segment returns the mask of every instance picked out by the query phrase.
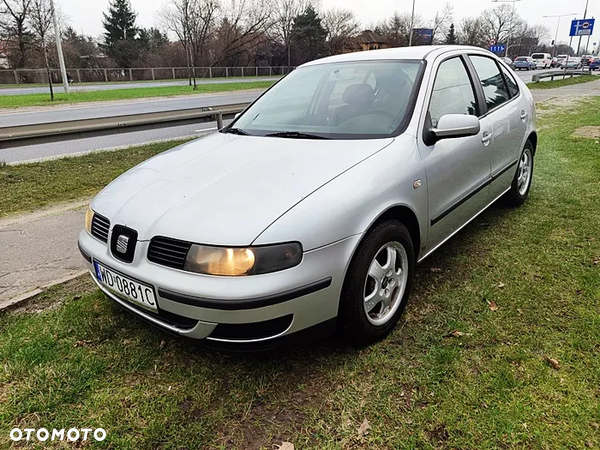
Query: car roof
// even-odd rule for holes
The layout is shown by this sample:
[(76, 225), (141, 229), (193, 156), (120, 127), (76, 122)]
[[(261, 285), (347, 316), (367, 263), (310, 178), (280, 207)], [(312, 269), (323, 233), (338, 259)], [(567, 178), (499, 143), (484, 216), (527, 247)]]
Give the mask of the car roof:
[(476, 51), (482, 53), (486, 53), (493, 54), (479, 47), (455, 45), (434, 45), (432, 46), (423, 46), (405, 47), (355, 52), (327, 57), (309, 62), (302, 65), (300, 67), (331, 63), (360, 61), (385, 60), (413, 60), (432, 59), (441, 54), (446, 52), (455, 50), (466, 51)]

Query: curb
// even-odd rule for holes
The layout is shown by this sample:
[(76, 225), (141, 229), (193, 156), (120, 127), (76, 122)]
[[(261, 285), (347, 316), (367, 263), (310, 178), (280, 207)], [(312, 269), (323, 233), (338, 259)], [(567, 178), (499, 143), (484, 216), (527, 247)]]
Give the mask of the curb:
[(11, 308), (17, 306), (26, 301), (42, 293), (47, 289), (54, 286), (59, 285), (88, 273), (88, 270), (81, 270), (77, 272), (66, 277), (54, 280), (44, 285), (22, 294), (20, 294), (7, 300), (0, 302), (0, 312)]

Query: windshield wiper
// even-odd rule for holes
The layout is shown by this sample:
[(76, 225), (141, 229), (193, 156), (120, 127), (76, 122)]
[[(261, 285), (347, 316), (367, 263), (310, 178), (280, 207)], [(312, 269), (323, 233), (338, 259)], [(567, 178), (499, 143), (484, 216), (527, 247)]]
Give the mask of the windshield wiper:
[(230, 127), (232, 128), (227, 128), (222, 130), (221, 132), (224, 133), (235, 134), (240, 135), (244, 135), (248, 136), (251, 134), (240, 128)]
[(323, 136), (306, 133), (303, 133), (295, 131), (286, 131), (284, 132), (280, 132), (268, 134), (267, 133), (266, 137), (278, 137), (287, 138), (308, 139), (330, 139)]

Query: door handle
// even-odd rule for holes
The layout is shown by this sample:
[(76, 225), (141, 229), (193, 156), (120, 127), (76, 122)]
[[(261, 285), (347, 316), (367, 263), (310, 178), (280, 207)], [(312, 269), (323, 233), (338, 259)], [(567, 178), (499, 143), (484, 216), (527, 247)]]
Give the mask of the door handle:
[(523, 121), (528, 117), (528, 113), (524, 110), (522, 110), (520, 116), (521, 120), (523, 120)]
[(486, 131), (484, 131), (482, 136), (482, 140), (483, 144), (487, 146), (490, 142), (491, 141), (493, 136), (492, 132)]

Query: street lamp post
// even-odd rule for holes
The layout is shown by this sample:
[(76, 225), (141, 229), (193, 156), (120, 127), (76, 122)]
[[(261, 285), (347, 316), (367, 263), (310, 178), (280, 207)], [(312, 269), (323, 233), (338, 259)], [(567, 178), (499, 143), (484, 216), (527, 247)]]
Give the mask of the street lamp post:
[(558, 18), (558, 21), (555, 35), (554, 46), (554, 55), (552, 56), (556, 57), (557, 51), (557, 42), (560, 23), (562, 17), (571, 16), (575, 16), (578, 14), (576, 13), (570, 13), (566, 14), (550, 15), (545, 15), (542, 17), (547, 18)]
[(409, 43), (409, 47), (413, 46), (412, 45), (412, 43), (414, 24), (415, 8), (415, 4), (416, 0), (413, 0), (412, 7), (411, 21), (410, 28)]
[[(510, 27), (508, 41), (512, 41), (514, 24), (514, 20), (516, 12), (516, 8), (515, 3), (522, 0), (492, 0), (492, 2), (497, 3), (512, 3), (512, 14)], [(509, 42), (506, 43), (505, 57), (508, 56), (508, 48), (514, 46), (515, 45), (512, 45), (508, 46)]]

